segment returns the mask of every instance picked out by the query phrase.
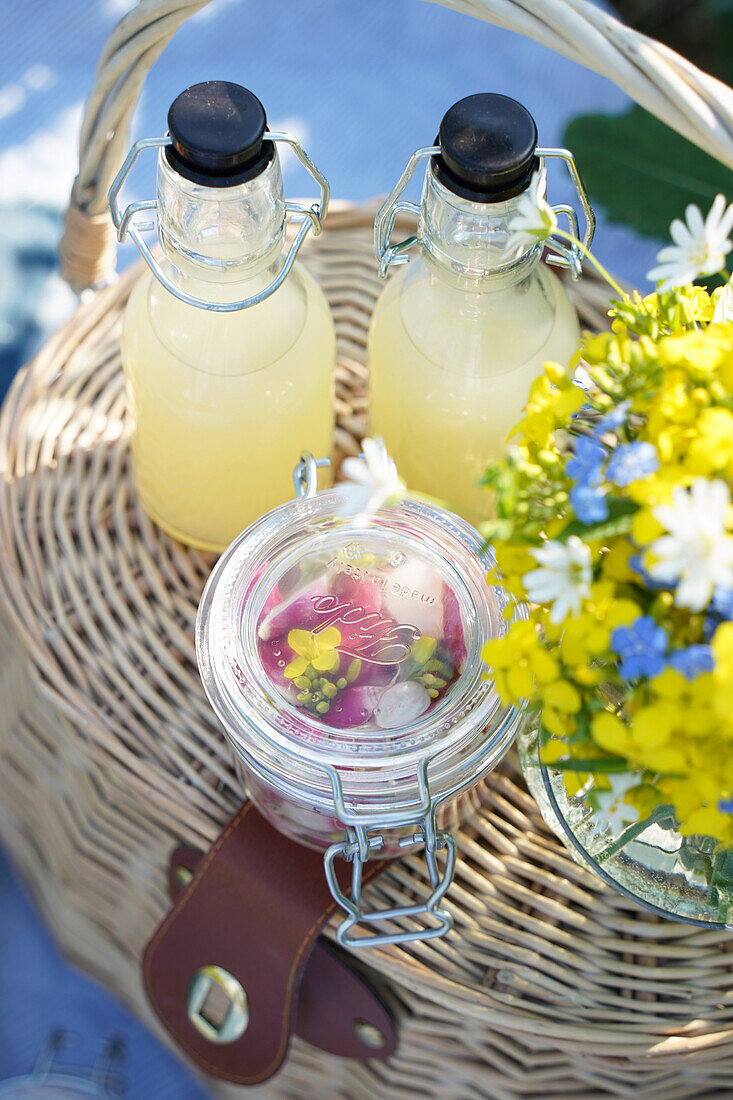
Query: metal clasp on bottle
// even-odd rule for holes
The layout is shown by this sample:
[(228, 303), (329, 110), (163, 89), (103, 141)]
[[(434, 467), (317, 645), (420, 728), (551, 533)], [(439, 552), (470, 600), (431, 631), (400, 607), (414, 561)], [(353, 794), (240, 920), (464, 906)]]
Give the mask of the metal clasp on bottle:
[(330, 190), (328, 182), (306, 153), (297, 138), (286, 133), (266, 131), (265, 140), (289, 145), (301, 163), (319, 186), (321, 198), (309, 205), (291, 201), (284, 202), (286, 215), (291, 215), (301, 224), (276, 275), (265, 288), (246, 298), (230, 302), (214, 302), (196, 297), (183, 290), (167, 275), (143, 237), (144, 233), (155, 231), (157, 224), (156, 219), (139, 223), (135, 221), (136, 215), (144, 211), (157, 211), (158, 199), (139, 200), (130, 204), (122, 211), (118, 200), (121, 189), (141, 153), (147, 149), (164, 147), (170, 143), (169, 136), (141, 139), (132, 146), (109, 191), (109, 202), (112, 219), (116, 228), (119, 242), (123, 243), (129, 236), (159, 282), (175, 297), (188, 305), (214, 312), (234, 312), (254, 306), (271, 296), (287, 278), (302, 244), (310, 230), (316, 236), (320, 234), (328, 208)]
[[(392, 246), (391, 239), (397, 217), (401, 213), (410, 213), (419, 219), (421, 210), (418, 204), (400, 198), (421, 160), (441, 154), (439, 145), (420, 148), (413, 153), (395, 186), (377, 213), (375, 220), (375, 251), (381, 278), (385, 278), (390, 267), (409, 262), (409, 251), (420, 239), (420, 230)], [(595, 216), (572, 153), (567, 149), (537, 147), (536, 152), (542, 172), (548, 159), (560, 159), (566, 163), (582, 209), (584, 220), (582, 247), (551, 235), (543, 243), (552, 252), (547, 257), (548, 264), (569, 270), (574, 281), (581, 278), (584, 250), (589, 250), (595, 231)], [(576, 210), (566, 203), (552, 207), (556, 214), (567, 216), (570, 235), (579, 240), (579, 225)]]

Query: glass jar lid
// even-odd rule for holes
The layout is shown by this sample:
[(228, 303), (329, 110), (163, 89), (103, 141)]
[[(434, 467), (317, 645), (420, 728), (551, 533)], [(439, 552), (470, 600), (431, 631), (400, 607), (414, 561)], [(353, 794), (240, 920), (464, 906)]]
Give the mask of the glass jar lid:
[(492, 560), (477, 531), (447, 510), (411, 497), (367, 515), (344, 515), (350, 500), (340, 488), (281, 505), (246, 530), (219, 559), (203, 595), (197, 623), (197, 650), (204, 687), (237, 752), (268, 777), (311, 798), (332, 798), (327, 768), (337, 768), (349, 799), (368, 802), (375, 810), (417, 797), (417, 773), (427, 760), (432, 798), (439, 801), (492, 766), (514, 738), (517, 712), (502, 706), (482, 662), (483, 643), (507, 630), (505, 592), (486, 583)]

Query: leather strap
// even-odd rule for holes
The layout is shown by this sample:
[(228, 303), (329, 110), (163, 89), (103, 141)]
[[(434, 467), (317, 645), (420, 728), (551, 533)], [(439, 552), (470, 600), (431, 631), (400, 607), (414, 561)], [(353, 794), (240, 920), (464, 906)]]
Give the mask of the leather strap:
[[(145, 987), (151, 1004), (167, 1031), (199, 1068), (235, 1084), (256, 1084), (274, 1075), (285, 1058), (293, 1030), (318, 1047), (343, 1056), (387, 1058), (395, 1051), (396, 1037), (392, 1018), (371, 987), (317, 936), (336, 908), (325, 881), (321, 854), (303, 847), (274, 830), (248, 802), (244, 804), (203, 857), (185, 848), (174, 853), (172, 864), (195, 872), (183, 890), (172, 869), (171, 885), (178, 899), (144, 951), (143, 964)], [(189, 991), (205, 987), (212, 967), (233, 981), (238, 994), (244, 991), (249, 1019), (242, 1024), (244, 996), (237, 1000), (238, 1010), (228, 1015), (222, 1033), (203, 1034), (189, 1018)], [(351, 870), (345, 863), (337, 872), (341, 887), (347, 889)], [(376, 862), (364, 871), (365, 883), (381, 871), (385, 864)], [(238, 1020), (240, 1033), (219, 1042)], [(200, 1011), (206, 1031), (206, 1005)]]

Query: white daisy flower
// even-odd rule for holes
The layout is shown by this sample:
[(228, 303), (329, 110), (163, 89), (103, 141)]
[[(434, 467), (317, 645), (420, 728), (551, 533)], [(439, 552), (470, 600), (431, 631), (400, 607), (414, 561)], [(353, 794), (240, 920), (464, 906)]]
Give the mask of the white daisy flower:
[(733, 322), (733, 287), (730, 283), (726, 283), (726, 285), (717, 292), (714, 292), (713, 297), (715, 304), (712, 323), (728, 323)]
[(733, 227), (733, 204), (726, 207), (726, 198), (718, 193), (705, 220), (698, 206), (691, 204), (686, 208), (686, 222), (676, 218), (670, 225), (670, 235), (674, 243), (662, 249), (657, 255), (658, 265), (646, 275), (649, 280), (658, 284), (658, 290), (663, 292), (689, 284), (702, 275), (712, 275), (725, 267), (727, 255), (733, 246), (729, 236)]
[(693, 482), (689, 490), (679, 486), (673, 493), (671, 504), (658, 505), (652, 510), (654, 516), (669, 533), (656, 539), (647, 549), (651, 559), (647, 569), (652, 578), (666, 584), (676, 584), (675, 605), (699, 612), (708, 604), (716, 587), (733, 588), (733, 536), (726, 531), (729, 523), (730, 492), (726, 483), (720, 479), (710, 480), (700, 477)]
[(594, 814), (592, 823), (596, 832), (600, 834), (610, 833), (614, 837), (619, 836), (628, 825), (638, 820), (639, 814), (637, 809), (625, 802), (625, 798), (631, 788), (636, 787), (639, 781), (635, 774), (621, 773), (608, 775), (611, 789), (594, 792), (594, 799), (598, 807)]
[(544, 197), (545, 185), (545, 172), (539, 171), (533, 175), (529, 188), (519, 200), (515, 213), (508, 224), (509, 237), (507, 242), (505, 253), (513, 255), (544, 240), (557, 228), (557, 216)]
[(592, 574), (590, 549), (578, 536), (572, 536), (564, 543), (552, 540), (540, 548), (530, 551), (542, 567), (525, 574), (523, 581), (530, 602), (545, 604), (552, 603), (550, 621), (554, 624), (559, 624), (570, 614), (575, 615), (579, 613), (583, 598), (589, 597)]
[(395, 503), (405, 495), (406, 489), (404, 483), (398, 476), (396, 465), (389, 455), (381, 438), (365, 438), (362, 442), (363, 457), (347, 457), (343, 462), (341, 468), (348, 492), (348, 499), (343, 510), (348, 513), (366, 514), (375, 512), (382, 507)]

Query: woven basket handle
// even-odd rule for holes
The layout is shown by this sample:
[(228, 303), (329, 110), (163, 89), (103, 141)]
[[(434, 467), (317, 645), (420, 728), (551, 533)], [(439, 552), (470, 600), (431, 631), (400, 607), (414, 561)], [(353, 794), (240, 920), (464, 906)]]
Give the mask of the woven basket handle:
[[(733, 167), (733, 91), (720, 81), (704, 73), (670, 49), (629, 28), (585, 0), (429, 0), (533, 38), (557, 52), (609, 78), (639, 104), (726, 165)], [(60, 251), (61, 271), (69, 283), (77, 290), (105, 281), (114, 273), (115, 239), (107, 204), (107, 191), (127, 151), (129, 123), (146, 75), (180, 24), (212, 0), (141, 0), (114, 29), (99, 59), (94, 87), (87, 103), (81, 131), (79, 172), (74, 184)]]

